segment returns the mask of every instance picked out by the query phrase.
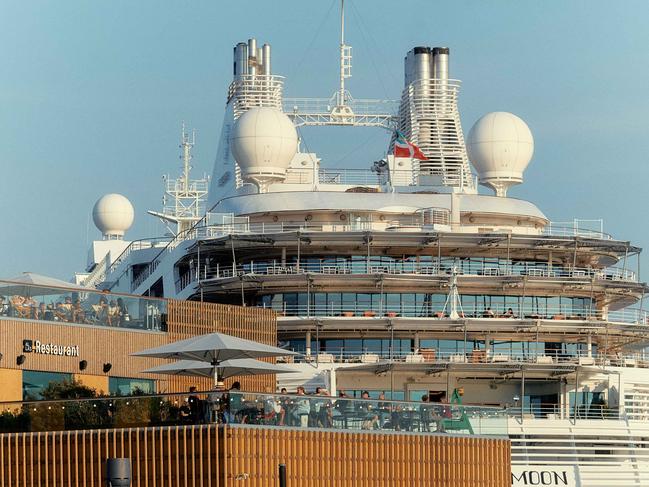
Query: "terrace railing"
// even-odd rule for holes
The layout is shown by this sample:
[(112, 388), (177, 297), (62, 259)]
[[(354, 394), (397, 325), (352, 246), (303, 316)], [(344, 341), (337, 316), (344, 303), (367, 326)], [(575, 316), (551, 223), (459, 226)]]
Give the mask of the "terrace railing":
[(172, 394), (49, 401), (0, 402), (0, 433), (162, 426), (189, 424), (222, 423), (336, 430), (405, 431), (428, 433), (494, 435), (503, 436), (507, 434), (507, 412), (500, 408), (386, 400), (341, 398), (317, 395), (277, 394), (247, 392), (226, 394), (222, 392), (207, 391), (190, 394)]
[(101, 292), (90, 288), (86, 290), (81, 288), (71, 289), (22, 284), (9, 281), (0, 281), (0, 319), (5, 318), (37, 320), (37, 321), (126, 328), (153, 331), (166, 331), (167, 304), (165, 299)]

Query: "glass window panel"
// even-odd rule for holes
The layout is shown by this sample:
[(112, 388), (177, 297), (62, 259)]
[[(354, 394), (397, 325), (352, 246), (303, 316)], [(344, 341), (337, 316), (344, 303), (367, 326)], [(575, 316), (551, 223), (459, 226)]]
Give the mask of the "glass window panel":
[(38, 371), (32, 371), (24, 370), (22, 376), (22, 380), (23, 400), (38, 400), (43, 399), (41, 392), (51, 383), (57, 383), (72, 380), (72, 375), (67, 373), (44, 372)]
[(135, 392), (140, 392), (148, 394), (156, 392), (155, 391), (154, 381), (149, 379), (135, 379), (115, 377), (109, 377), (109, 391), (111, 395), (129, 395)]

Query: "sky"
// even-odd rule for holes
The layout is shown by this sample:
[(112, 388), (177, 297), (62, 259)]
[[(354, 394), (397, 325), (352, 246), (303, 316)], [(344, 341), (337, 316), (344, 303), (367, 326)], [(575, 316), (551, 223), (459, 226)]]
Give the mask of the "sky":
[[(286, 76), (286, 97), (328, 97), (336, 90), (339, 34), (339, 0), (292, 0), (229, 2), (218, 0), (93, 0), (0, 0), (0, 201), (3, 219), (0, 234), (0, 277), (11, 277), (25, 270), (67, 279), (85, 267), (89, 243), (101, 237), (91, 221), (92, 206), (101, 195), (115, 191), (129, 197), (135, 208), (135, 223), (126, 236), (132, 240), (161, 234), (163, 227), (145, 210), (161, 208), (162, 175), (180, 173), (179, 140), (181, 121), (197, 130), (193, 173), (211, 173), (223, 115), (226, 91), (232, 76), (232, 46), (252, 36), (273, 46), (273, 73)], [(642, 247), (649, 247), (648, 207), (649, 179), (649, 38), (647, 1), (483, 0), (436, 2), (429, 0), (347, 0), (347, 44), (353, 46), (353, 76), (346, 85), (355, 98), (399, 98), (403, 84), (403, 57), (414, 45), (449, 46), (451, 77), (463, 80), (459, 103), (465, 134), (479, 117), (490, 111), (511, 111), (526, 121), (535, 137), (535, 153), (522, 185), (511, 189), (508, 195), (533, 201), (551, 220), (604, 219), (604, 231)], [(385, 153), (389, 134), (379, 129), (330, 128), (304, 131), (305, 142), (323, 158), (323, 167), (365, 167)], [(643, 258), (643, 268), (649, 268), (649, 252)]]

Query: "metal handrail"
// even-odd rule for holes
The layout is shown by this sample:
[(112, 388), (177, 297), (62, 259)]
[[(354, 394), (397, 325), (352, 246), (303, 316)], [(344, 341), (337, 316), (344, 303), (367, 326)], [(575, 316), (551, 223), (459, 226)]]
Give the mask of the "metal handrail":
[[(457, 311), (460, 319), (472, 319), (501, 320), (505, 319), (557, 321), (590, 321), (645, 325), (649, 324), (648, 312), (644, 310), (628, 308), (623, 310), (604, 312), (599, 310), (584, 308), (572, 308), (568, 305), (562, 306), (512, 306), (512, 311), (504, 310), (492, 310), (482, 307), (463, 307)], [(349, 304), (323, 305), (314, 304), (306, 305), (289, 305), (283, 303), (278, 307), (270, 307), (283, 316), (319, 317), (358, 318), (431, 318), (443, 320), (449, 319), (449, 309), (445, 310), (437, 304), (429, 303), (418, 305), (408, 305), (404, 304), (393, 307), (388, 304), (383, 304), (383, 309), (379, 309), (379, 305), (353, 303)]]
[(461, 275), (496, 277), (529, 276), (535, 278), (562, 278), (638, 282), (635, 272), (623, 268), (611, 267), (600, 269), (588, 267), (564, 267), (556, 266), (548, 267), (546, 262), (537, 261), (513, 264), (513, 261), (493, 263), (464, 261), (458, 266), (455, 260), (442, 258), (441, 262), (374, 262), (370, 261), (369, 265), (363, 262), (349, 260), (332, 262), (322, 261), (318, 263), (313, 262), (282, 264), (276, 260), (267, 262), (252, 262), (245, 264), (238, 264), (235, 268), (228, 264), (202, 268), (201, 279), (216, 279), (244, 275), (269, 275), (311, 273), (316, 274), (357, 274), (426, 275), (449, 276), (454, 266)]
[[(379, 350), (368, 348), (352, 350), (341, 348), (327, 348), (326, 350), (293, 358), (294, 362), (366, 363), (367, 364), (388, 362), (408, 364), (529, 364), (550, 365), (611, 366), (649, 368), (649, 353), (643, 352), (626, 352), (612, 353), (577, 351), (566, 353), (559, 350), (555, 351), (546, 351), (532, 350), (525, 352), (520, 352), (508, 350), (478, 349), (468, 349), (464, 352), (460, 349), (448, 349), (422, 348), (407, 352), (383, 349)], [(304, 355), (304, 350), (292, 350)], [(466, 346), (471, 346), (469, 341)], [(534, 341), (529, 344), (535, 345)]]

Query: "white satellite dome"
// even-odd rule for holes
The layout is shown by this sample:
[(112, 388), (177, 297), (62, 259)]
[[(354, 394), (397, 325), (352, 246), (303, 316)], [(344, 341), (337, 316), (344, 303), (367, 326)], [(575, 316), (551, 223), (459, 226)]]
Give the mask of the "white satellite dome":
[(126, 231), (130, 228), (134, 220), (134, 209), (131, 203), (127, 198), (120, 194), (111, 193), (103, 196), (95, 203), (93, 210), (93, 219), (96, 226), (102, 233), (105, 239), (121, 239)]
[(532, 158), (534, 147), (533, 137), (529, 128), (524, 121), (512, 113), (504, 112), (492, 112), (483, 116), (474, 124), (469, 133), (466, 144), (469, 158), (478, 173), (480, 183), (493, 188), (498, 196), (505, 196), (508, 188), (523, 181), (523, 173)]
[(255, 182), (262, 190), (269, 182), (284, 179), (291, 161), (297, 151), (298, 139), (296, 130), (290, 119), (280, 110), (267, 107), (258, 107), (250, 109), (237, 119), (230, 137), (232, 153), (241, 170), (243, 178)]

